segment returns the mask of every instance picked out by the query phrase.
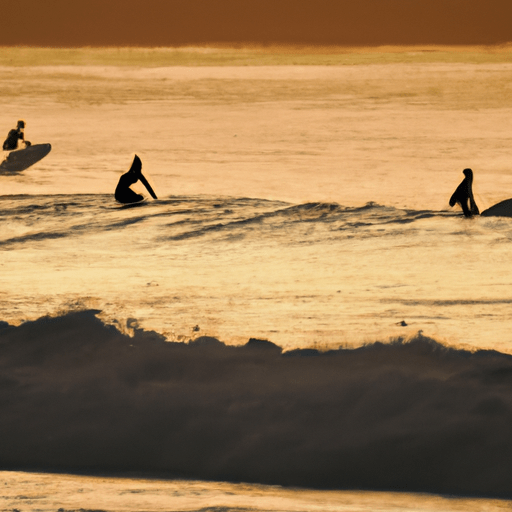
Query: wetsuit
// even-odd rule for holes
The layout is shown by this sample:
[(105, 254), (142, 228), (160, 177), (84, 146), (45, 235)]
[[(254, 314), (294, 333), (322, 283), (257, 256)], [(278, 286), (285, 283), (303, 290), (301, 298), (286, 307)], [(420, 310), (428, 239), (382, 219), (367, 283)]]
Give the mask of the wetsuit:
[(18, 140), (24, 141), (24, 133), (22, 129), (17, 128), (9, 131), (8, 135), (6, 139), (3, 144), (3, 150), (13, 150), (17, 149), (18, 145)]
[(449, 203), (453, 207), (457, 202), (462, 207), (464, 215), (467, 217), (471, 217), (475, 215), (479, 215), (479, 210), (474, 199), (472, 189), (473, 177), (473, 173), (471, 169), (464, 169), (463, 174), (465, 175), (465, 179), (461, 183), (451, 197)]
[(121, 176), (115, 191), (115, 199), (121, 203), (132, 203), (141, 201), (145, 197), (139, 194), (138, 194), (129, 187), (141, 179), (141, 172), (142, 164), (139, 157), (136, 155), (129, 171)]

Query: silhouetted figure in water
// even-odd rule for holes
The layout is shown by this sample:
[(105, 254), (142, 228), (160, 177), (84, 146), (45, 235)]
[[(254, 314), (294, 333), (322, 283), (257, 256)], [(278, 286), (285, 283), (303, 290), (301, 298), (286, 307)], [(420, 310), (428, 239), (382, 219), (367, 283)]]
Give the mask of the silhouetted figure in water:
[(32, 144), (28, 141), (25, 141), (24, 137), (24, 133), (25, 123), (23, 120), (19, 120), (15, 129), (11, 129), (8, 134), (6, 139), (3, 144), (3, 150), (14, 150), (18, 148), (18, 141), (20, 140), (24, 142), (26, 146), (30, 146)]
[(468, 168), (463, 171), (465, 178), (457, 188), (451, 197), (449, 203), (453, 207), (457, 202), (462, 208), (463, 212), (466, 217), (471, 217), (480, 213), (478, 208), (474, 200), (472, 188), (473, 178), (473, 171)]
[(129, 171), (121, 176), (115, 191), (115, 199), (119, 202), (125, 204), (141, 202), (145, 197), (133, 191), (130, 186), (140, 180), (154, 199), (158, 199), (153, 190), (141, 172), (142, 167), (142, 163), (139, 157), (136, 154)]

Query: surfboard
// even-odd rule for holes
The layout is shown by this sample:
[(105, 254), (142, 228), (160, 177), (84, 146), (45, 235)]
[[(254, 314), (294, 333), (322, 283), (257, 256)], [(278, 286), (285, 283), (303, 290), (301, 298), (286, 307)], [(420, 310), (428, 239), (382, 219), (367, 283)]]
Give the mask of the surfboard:
[(483, 211), (480, 216), (490, 217), (492, 216), (507, 217), (512, 217), (512, 198), (500, 202)]
[(145, 204), (149, 204), (148, 200), (146, 198), (142, 198), (141, 200), (129, 203), (118, 203), (116, 207), (119, 209), (125, 209), (130, 208), (137, 207), (141, 206)]
[(10, 151), (6, 157), (0, 165), (0, 171), (5, 171), (14, 173), (23, 171), (39, 161), (47, 155), (51, 150), (51, 144), (47, 143), (42, 144), (37, 144), (28, 146), (24, 148)]

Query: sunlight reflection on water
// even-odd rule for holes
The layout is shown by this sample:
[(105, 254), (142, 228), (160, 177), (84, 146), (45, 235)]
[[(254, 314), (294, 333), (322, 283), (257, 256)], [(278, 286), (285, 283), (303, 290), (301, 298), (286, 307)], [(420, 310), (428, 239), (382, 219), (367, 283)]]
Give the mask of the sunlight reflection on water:
[[(344, 66), (113, 67), (107, 66), (0, 67), (3, 131), (19, 118), (26, 118), (28, 140), (52, 143), (52, 152), (40, 164), (17, 176), (0, 176), (1, 193), (38, 195), (4, 199), (15, 207), (48, 198), (50, 208), (10, 212), (0, 218), (4, 246), (1, 261), (0, 320), (20, 321), (80, 305), (102, 309), (110, 321), (136, 317), (143, 327), (186, 339), (197, 324), (201, 334), (217, 335), (225, 341), (245, 342), (250, 335), (269, 339), (283, 346), (372, 341), (419, 330), (447, 342), (510, 350), (510, 220), (477, 219), (473, 222), (442, 215), (405, 224), (384, 224), (354, 214), (352, 226), (313, 222), (306, 216), (298, 227), (273, 231), (263, 224), (253, 231), (213, 231), (205, 237), (178, 238), (183, 234), (168, 216), (172, 197), (190, 197), (196, 207), (205, 197), (262, 198), (296, 205), (315, 201), (355, 207), (371, 202), (384, 206), (377, 213), (384, 219), (386, 206), (446, 213), (448, 200), (466, 166), (475, 169), (475, 196), (481, 210), (512, 195), (510, 165), (511, 63), (383, 63), (373, 54), (368, 65)], [(138, 510), (383, 511), (511, 510), (511, 502), (372, 492), (324, 492), (249, 485), (1, 472), (0, 510)], [(129, 225), (126, 221), (140, 212), (113, 210), (112, 193), (120, 173), (126, 171), (135, 152), (139, 154), (163, 204), (149, 205), (149, 214)], [(225, 221), (232, 213), (192, 218), (192, 224)], [(73, 201), (73, 194), (101, 194)]]
[(274, 486), (179, 480), (155, 480), (136, 478), (80, 476), (42, 473), (8, 472), (2, 471), (0, 475), (2, 490), (0, 497), (0, 509), (48, 512), (75, 510), (100, 510), (112, 512), (165, 511), (226, 511), (291, 512), (410, 512), (450, 512), (454, 511), (475, 512), (484, 510), (488, 512), (512, 510), (512, 502), (501, 500), (459, 498), (422, 494), (338, 491), (317, 491), (301, 489), (290, 489)]

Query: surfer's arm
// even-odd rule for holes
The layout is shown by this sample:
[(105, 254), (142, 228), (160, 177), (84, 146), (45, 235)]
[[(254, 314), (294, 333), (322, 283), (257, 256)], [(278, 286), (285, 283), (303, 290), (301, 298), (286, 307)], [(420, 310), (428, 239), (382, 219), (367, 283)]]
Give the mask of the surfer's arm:
[(467, 182), (465, 178), (459, 185), (455, 191), (452, 195), (449, 202), (450, 206), (453, 207), (457, 203), (461, 204), (466, 203), (469, 197)]
[(153, 198), (153, 199), (157, 199), (157, 197), (155, 193), (150, 185), (142, 173), (140, 173), (139, 176), (140, 181), (141, 181), (149, 193)]
[(449, 205), (452, 207), (457, 203), (458, 189), (452, 194), (452, 195), (449, 201)]

